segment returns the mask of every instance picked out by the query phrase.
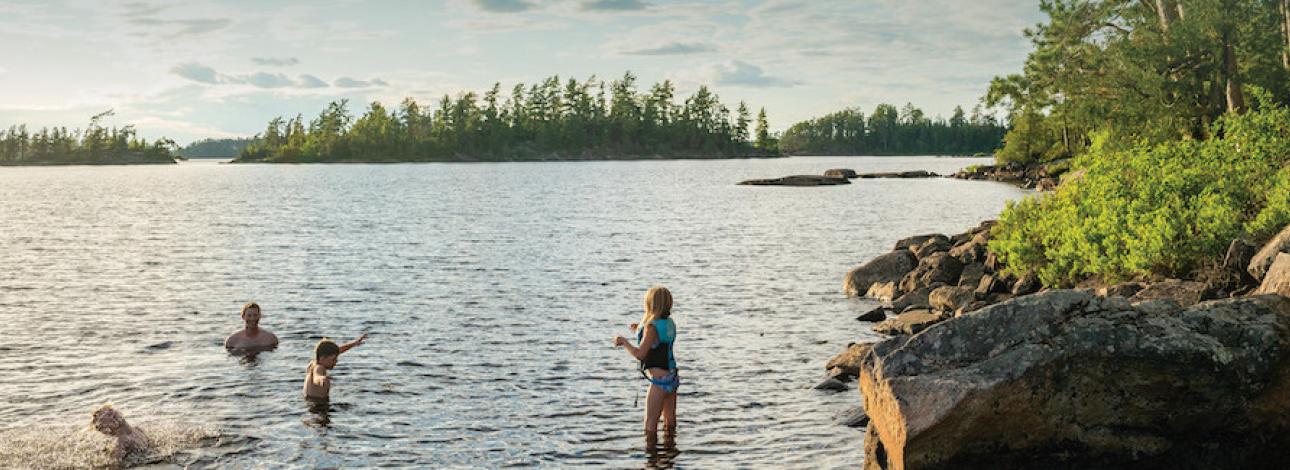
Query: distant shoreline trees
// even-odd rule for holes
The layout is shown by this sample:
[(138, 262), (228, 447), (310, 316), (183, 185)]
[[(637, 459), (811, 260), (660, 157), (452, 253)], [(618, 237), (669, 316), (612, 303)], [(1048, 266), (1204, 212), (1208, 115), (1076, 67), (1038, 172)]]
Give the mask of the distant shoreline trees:
[(979, 108), (968, 118), (961, 107), (956, 107), (950, 120), (927, 118), (921, 110), (908, 103), (899, 111), (891, 104), (880, 104), (868, 118), (857, 108), (850, 108), (795, 124), (785, 131), (779, 141), (779, 149), (786, 155), (961, 155), (988, 154), (1000, 147), (1007, 129), (991, 116), (981, 114)]
[(0, 129), (0, 165), (87, 164), (175, 163), (171, 153), (175, 142), (163, 138), (150, 142), (137, 136), (135, 129), (132, 125), (107, 128), (100, 125), (102, 119), (114, 113), (110, 110), (92, 117), (86, 129), (69, 131), (66, 127), (43, 128), (39, 131), (29, 131), (25, 125), (13, 125), (6, 131)]
[(192, 142), (175, 153), (183, 158), (234, 158), (240, 155), (244, 148), (254, 142), (254, 138), (207, 138)]
[(751, 110), (741, 101), (733, 112), (704, 86), (680, 103), (675, 103), (675, 87), (669, 80), (652, 85), (647, 93), (637, 92), (635, 76), (628, 72), (621, 79), (605, 82), (592, 77), (583, 81), (551, 77), (532, 85), (517, 84), (505, 95), (499, 82), (482, 95), (470, 91), (453, 98), (445, 94), (432, 111), (408, 97), (394, 111), (375, 101), (357, 118), (347, 110), (347, 101), (334, 102), (310, 122), (299, 115), (290, 119), (275, 118), (241, 154), (237, 161), (257, 162), (471, 161), (651, 158), (715, 158), (776, 156), (777, 152), (766, 128), (763, 109), (758, 119), (756, 136), (750, 135)]

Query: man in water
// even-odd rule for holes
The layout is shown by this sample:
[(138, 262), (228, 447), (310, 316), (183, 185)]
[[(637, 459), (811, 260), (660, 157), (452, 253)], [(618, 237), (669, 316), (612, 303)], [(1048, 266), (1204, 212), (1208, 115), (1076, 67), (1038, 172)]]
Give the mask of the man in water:
[(279, 340), (272, 332), (259, 328), (259, 322), (261, 318), (261, 310), (257, 303), (252, 302), (244, 305), (241, 311), (241, 317), (245, 324), (245, 328), (229, 336), (225, 342), (225, 348), (232, 350), (265, 350), (275, 348), (278, 344)]

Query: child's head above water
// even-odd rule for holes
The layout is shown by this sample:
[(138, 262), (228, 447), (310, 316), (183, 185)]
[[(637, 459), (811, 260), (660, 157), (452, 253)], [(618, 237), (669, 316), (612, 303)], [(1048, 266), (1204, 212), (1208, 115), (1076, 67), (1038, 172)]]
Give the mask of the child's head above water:
[(109, 435), (116, 435), (121, 428), (127, 425), (123, 416), (109, 404), (106, 404), (93, 412), (91, 424), (95, 429), (104, 434)]
[(341, 351), (339, 346), (328, 338), (324, 338), (318, 342), (315, 348), (315, 363), (331, 368), (335, 366)]

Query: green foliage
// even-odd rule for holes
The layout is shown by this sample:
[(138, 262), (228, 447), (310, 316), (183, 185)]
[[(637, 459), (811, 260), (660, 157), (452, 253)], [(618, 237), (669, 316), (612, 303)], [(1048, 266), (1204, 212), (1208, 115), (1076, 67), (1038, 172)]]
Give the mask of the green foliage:
[(1290, 110), (1273, 104), (1269, 95), (1262, 95), (1260, 108), (1246, 113), (1226, 115), (1208, 129), (1214, 137), (1203, 141), (1188, 139), (1115, 147), (1107, 133), (1097, 135), (1087, 153), (1077, 158), (1075, 166), (1087, 170), (1085, 175), (1060, 186), (1054, 194), (1010, 204), (1002, 215), (990, 246), (1014, 272), (1036, 272), (1046, 285), (1070, 285), (1091, 275), (1113, 281), (1157, 275), (1176, 276), (1188, 274), (1209, 260), (1221, 256), (1231, 240), (1241, 235), (1260, 241), (1290, 222)]
[(922, 111), (908, 103), (902, 112), (897, 112), (895, 107), (889, 104), (880, 104), (867, 122), (863, 112), (857, 109), (847, 109), (807, 121), (796, 123), (785, 131), (780, 141), (780, 148), (785, 154), (808, 155), (911, 155), (950, 154), (963, 155), (996, 150), (1006, 129), (991, 116), (983, 116), (978, 108), (969, 120), (960, 106), (949, 120), (926, 118)]
[(99, 122), (114, 113), (110, 110), (92, 117), (86, 129), (69, 131), (66, 127), (46, 128), (30, 133), (25, 125), (13, 125), (6, 131), (0, 131), (0, 164), (65, 164), (88, 163), (174, 163), (171, 151), (175, 142), (165, 138), (150, 142), (138, 137), (133, 126), (104, 128)]
[(675, 88), (669, 80), (652, 86), (648, 94), (636, 90), (636, 77), (630, 73), (608, 83), (591, 78), (584, 81), (551, 77), (531, 86), (516, 84), (508, 96), (503, 96), (498, 83), (482, 96), (472, 92), (442, 97), (435, 110), (425, 109), (409, 97), (395, 110), (374, 102), (357, 119), (348, 112), (346, 101), (333, 103), (306, 126), (302, 117), (272, 120), (256, 142), (244, 150), (238, 160), (286, 162), (503, 160), (598, 158), (772, 156), (777, 154), (766, 130), (765, 111), (758, 115), (756, 145), (749, 141), (749, 108), (741, 102), (734, 115), (707, 87), (701, 87), (681, 104), (674, 103)]
[(1102, 132), (1117, 145), (1165, 142), (1182, 138), (1205, 139), (1210, 125), (1225, 113), (1245, 109), (1247, 85), (1265, 88), (1277, 103), (1290, 103), (1290, 59), (1283, 59), (1290, 22), (1277, 8), (1278, 3), (1261, 0), (1151, 0), (1145, 1), (1043, 0), (1040, 4), (1049, 21), (1025, 32), (1036, 48), (1028, 56), (1022, 73), (993, 79), (984, 101), (989, 106), (1005, 107), (1011, 127), (1004, 147), (995, 155), (1001, 164), (1039, 162), (1078, 155), (1088, 147), (1091, 133)]

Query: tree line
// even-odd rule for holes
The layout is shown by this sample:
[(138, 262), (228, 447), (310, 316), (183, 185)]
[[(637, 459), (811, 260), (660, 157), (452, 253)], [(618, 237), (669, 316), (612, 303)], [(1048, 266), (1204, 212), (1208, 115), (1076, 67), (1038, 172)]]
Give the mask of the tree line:
[(304, 162), (349, 161), (458, 161), (495, 160), (775, 156), (775, 142), (769, 132), (764, 109), (754, 117), (746, 103), (740, 102), (733, 110), (720, 102), (719, 97), (704, 86), (678, 104), (674, 83), (666, 81), (652, 85), (647, 92), (637, 91), (636, 77), (628, 71), (619, 79), (607, 82), (591, 78), (581, 81), (553, 76), (533, 85), (516, 84), (505, 95), (499, 82), (482, 95), (472, 92), (443, 96), (432, 110), (409, 98), (393, 110), (373, 101), (361, 116), (350, 114), (347, 101), (333, 102), (315, 118), (307, 121), (300, 115), (290, 119), (275, 118), (240, 155), (239, 161)]
[(187, 158), (231, 158), (239, 156), (244, 148), (253, 142), (255, 138), (207, 138), (193, 142), (177, 151), (176, 155)]
[(84, 130), (77, 129), (69, 131), (66, 127), (43, 128), (38, 131), (29, 131), (26, 125), (15, 125), (5, 130), (0, 130), (0, 163), (19, 164), (100, 163), (173, 163), (171, 152), (175, 142), (164, 138), (152, 141), (140, 138), (132, 125), (121, 127), (103, 127), (100, 121), (114, 113), (110, 110), (92, 117)]
[(927, 118), (922, 110), (909, 103), (899, 110), (891, 104), (880, 104), (868, 118), (857, 108), (850, 108), (792, 125), (783, 134), (780, 140), (780, 151), (790, 155), (964, 155), (991, 153), (997, 149), (1006, 130), (993, 116), (982, 114), (979, 105), (968, 118), (961, 106), (956, 106), (950, 120)]
[(1035, 46), (1021, 73), (994, 78), (985, 99), (986, 105), (1006, 108), (1011, 126), (998, 157), (1001, 162), (1035, 162), (1075, 156), (1089, 147), (1094, 133), (1103, 132), (1114, 143), (1160, 143), (1182, 138), (1207, 139), (1214, 124), (1223, 114), (1247, 110), (1250, 86), (1265, 90), (1275, 105), (1290, 102), (1290, 0), (1045, 0), (1039, 4), (1049, 20), (1025, 32)]

